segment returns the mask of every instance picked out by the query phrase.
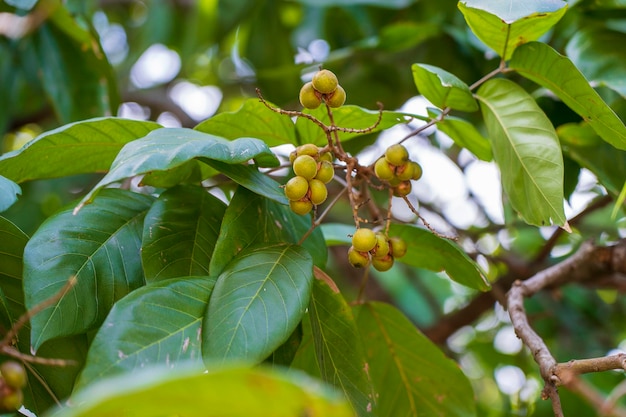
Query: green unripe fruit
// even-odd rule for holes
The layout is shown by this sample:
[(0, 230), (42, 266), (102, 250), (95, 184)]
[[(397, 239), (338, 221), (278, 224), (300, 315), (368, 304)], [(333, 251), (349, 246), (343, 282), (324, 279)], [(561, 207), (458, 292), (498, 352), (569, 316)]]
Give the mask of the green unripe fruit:
[(376, 237), (377, 241), (376, 245), (371, 252), (374, 258), (374, 259), (378, 259), (386, 257), (389, 254), (390, 248), (387, 237), (383, 233), (379, 232), (380, 233), (376, 233)]
[(351, 265), (356, 268), (363, 268), (367, 266), (370, 261), (370, 257), (369, 253), (365, 252), (360, 252), (356, 250), (352, 245), (348, 251), (348, 260)]
[(402, 197), (406, 196), (411, 192), (412, 188), (411, 182), (409, 181), (405, 181), (401, 183), (393, 188), (393, 192), (394, 196), (398, 197)]
[(323, 203), (326, 199), (328, 194), (326, 186), (323, 182), (317, 179), (312, 179), (314, 180), (309, 181), (309, 186), (310, 192), (309, 199), (314, 205), (318, 205)]
[(396, 174), (397, 178), (403, 181), (411, 180), (413, 176), (413, 172), (414, 168), (413, 163), (412, 161), (408, 161), (396, 168)]
[(17, 389), (13, 391), (8, 393), (4, 397), (0, 399), (0, 411), (15, 411), (19, 409), (23, 404), (23, 393), (21, 389)]
[(402, 165), (409, 160), (409, 156), (408, 151), (403, 145), (399, 144), (395, 144), (386, 149), (385, 156), (387, 162), (397, 167)]
[(323, 161), (331, 162), (332, 163), (334, 159), (332, 152), (324, 152), (324, 153), (320, 155), (320, 160)]
[(389, 181), (394, 177), (394, 173), (393, 169), (384, 157), (380, 157), (375, 163), (374, 167), (375, 175), (381, 180)]
[(324, 69), (319, 71), (313, 76), (312, 81), (312, 87), (320, 93), (324, 94), (328, 94), (334, 92), (338, 85), (338, 80), (335, 74), (328, 70)]
[(352, 237), (352, 244), (357, 251), (362, 252), (368, 252), (374, 248), (377, 241), (375, 232), (370, 229), (362, 228), (357, 229)]
[(318, 170), (317, 174), (315, 178), (321, 181), (326, 184), (332, 180), (334, 176), (334, 169), (332, 163), (327, 161), (321, 161)]
[(413, 167), (413, 174), (411, 179), (414, 180), (419, 180), (421, 177), (423, 172), (422, 169), (421, 165), (419, 163), (412, 161), (411, 160), (411, 164)]
[(407, 246), (406, 242), (402, 238), (396, 237), (391, 237), (389, 240), (391, 254), (396, 258), (402, 257), (406, 254), (407, 250)]
[(313, 208), (313, 204), (308, 200), (300, 200), (298, 201), (290, 201), (290, 207), (293, 212), (300, 215), (305, 215), (309, 213), (312, 209)]
[(300, 155), (294, 160), (293, 165), (293, 169), (296, 175), (302, 176), (307, 180), (313, 179), (317, 173), (317, 163), (313, 157), (309, 155)]
[(309, 183), (304, 177), (300, 176), (295, 176), (288, 181), (285, 186), (285, 193), (287, 197), (290, 201), (296, 201), (302, 199), (307, 193), (309, 189)]
[(0, 373), (8, 386), (16, 389), (20, 389), (26, 386), (27, 380), (27, 376), (26, 371), (23, 365), (17, 362), (13, 361), (6, 361), (0, 365)]
[(372, 266), (377, 270), (383, 272), (388, 270), (392, 267), (394, 263), (394, 259), (393, 257), (388, 255), (388, 256), (381, 258), (373, 258), (372, 261)]
[(305, 84), (304, 84), (299, 93), (299, 98), (301, 105), (305, 108), (310, 109), (314, 109), (320, 106), (321, 102), (321, 98), (315, 90), (312, 83), (310, 82)]
[(339, 85), (338, 85), (334, 92), (331, 93), (326, 96), (326, 102), (330, 107), (335, 108), (341, 107), (345, 103), (346, 99), (346, 93), (344, 89)]

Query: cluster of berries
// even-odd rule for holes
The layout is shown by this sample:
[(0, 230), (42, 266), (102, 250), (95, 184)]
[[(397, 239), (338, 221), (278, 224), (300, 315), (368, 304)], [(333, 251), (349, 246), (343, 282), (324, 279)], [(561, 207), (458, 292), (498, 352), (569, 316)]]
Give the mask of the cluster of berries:
[(372, 229), (358, 228), (352, 237), (352, 245), (349, 249), (348, 254), (348, 260), (350, 264), (357, 268), (362, 268), (367, 266), (371, 263), (373, 267), (379, 271), (387, 271), (393, 266), (394, 258), (399, 258), (405, 255), (407, 250), (407, 246), (405, 241), (398, 237), (392, 237), (390, 238), (381, 232), (374, 232)]
[(312, 81), (305, 84), (301, 89), (299, 95), (300, 103), (304, 108), (313, 109), (318, 108), (323, 101), (331, 107), (336, 108), (341, 106), (345, 103), (346, 97), (346, 91), (338, 84), (338, 80), (335, 74), (328, 70), (324, 69), (319, 71), (313, 76)]
[(313, 144), (306, 144), (296, 148), (290, 155), (290, 161), (292, 164), (293, 170), (296, 175), (287, 182), (284, 188), (286, 196), (290, 201), (290, 207), (292, 211), (300, 215), (308, 214), (312, 209), (314, 205), (322, 204), (326, 199), (328, 194), (326, 184), (331, 181), (334, 176), (334, 168), (332, 163), (333, 157), (330, 152), (322, 152), (322, 149)]
[(374, 170), (377, 178), (388, 183), (392, 188), (395, 196), (400, 197), (408, 195), (412, 190), (411, 180), (418, 180), (422, 175), (422, 168), (418, 163), (409, 159), (409, 155), (407, 150), (402, 144), (395, 144), (386, 149), (384, 156), (375, 161)]
[(11, 412), (18, 410), (23, 405), (23, 394), (22, 389), (26, 386), (27, 380), (26, 372), (24, 368), (20, 363), (13, 361), (5, 361), (0, 366), (0, 413)]

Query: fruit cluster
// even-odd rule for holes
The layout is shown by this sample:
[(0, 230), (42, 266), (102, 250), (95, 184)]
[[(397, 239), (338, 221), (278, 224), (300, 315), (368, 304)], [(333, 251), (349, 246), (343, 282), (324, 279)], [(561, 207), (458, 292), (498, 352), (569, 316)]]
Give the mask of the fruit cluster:
[(292, 164), (293, 170), (296, 175), (287, 182), (284, 187), (285, 193), (290, 202), (290, 207), (292, 211), (300, 215), (308, 214), (312, 209), (314, 205), (322, 204), (326, 199), (328, 194), (326, 184), (331, 181), (334, 176), (334, 168), (332, 163), (333, 157), (330, 152), (322, 152), (323, 148), (319, 148), (313, 144), (306, 144), (296, 148), (290, 155), (290, 161)]
[(323, 101), (329, 106), (335, 108), (342, 106), (345, 102), (346, 98), (346, 91), (338, 84), (338, 80), (335, 74), (329, 70), (323, 69), (314, 74), (312, 81), (305, 84), (301, 89), (299, 95), (300, 102), (303, 107), (309, 109), (314, 109), (319, 107)]
[(19, 409), (23, 403), (23, 394), (22, 389), (26, 386), (27, 380), (26, 372), (24, 368), (20, 363), (13, 361), (5, 361), (0, 366), (0, 413), (11, 412)]
[(409, 154), (406, 148), (400, 144), (395, 144), (386, 149), (384, 156), (378, 159), (375, 163), (374, 168), (375, 174), (380, 180), (385, 181), (392, 187), (394, 195), (398, 197), (402, 197), (408, 195), (412, 190), (411, 180), (418, 180), (422, 175), (422, 168), (418, 163), (409, 159)]
[(373, 267), (379, 271), (387, 271), (393, 266), (394, 258), (399, 258), (405, 255), (407, 250), (406, 242), (402, 238), (394, 237), (390, 238), (381, 232), (374, 232), (372, 229), (358, 228), (352, 237), (352, 245), (349, 249), (348, 254), (348, 259), (351, 265), (357, 268), (362, 268), (367, 266), (371, 263)]

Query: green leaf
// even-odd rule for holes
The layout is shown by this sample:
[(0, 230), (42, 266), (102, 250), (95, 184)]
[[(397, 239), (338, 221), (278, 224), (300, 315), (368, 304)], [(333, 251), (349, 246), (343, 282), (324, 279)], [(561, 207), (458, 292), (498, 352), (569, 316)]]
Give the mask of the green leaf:
[(155, 281), (171, 278), (198, 275), (209, 275), (209, 264), (218, 236), (222, 219), (227, 206), (200, 186), (179, 186), (163, 192), (151, 207), (144, 221), (142, 242), (143, 246), (141, 255), (146, 281)]
[[(298, 216), (287, 207), (264, 198), (240, 187), (235, 193), (225, 213), (213, 256), (211, 259), (210, 270), (212, 274), (220, 274), (228, 263), (242, 250), (254, 244), (281, 242), (296, 244), (311, 226), (311, 216)], [(314, 264), (322, 267), (326, 265), (327, 257), (327, 249), (320, 230), (314, 230), (301, 245), (313, 256)]]
[(358, 333), (352, 312), (341, 294), (332, 290), (327, 284), (317, 278), (313, 284), (313, 290), (309, 307), (309, 313), (316, 355), (322, 379), (332, 385), (342, 390), (353, 406), (358, 416), (371, 416), (375, 411), (375, 404), (379, 396), (374, 392), (368, 372), (369, 364), (365, 357), (362, 341)]
[(116, 189), (106, 189), (99, 200), (74, 216), (70, 207), (66, 208), (46, 220), (29, 241), (24, 252), (24, 285), (26, 305), (29, 309), (57, 294), (71, 277), (76, 277), (76, 284), (57, 302), (31, 318), (33, 348), (38, 349), (45, 341), (57, 337), (83, 333), (101, 324), (114, 303), (128, 293), (144, 284), (140, 254), (143, 219), (153, 199), (147, 196)]
[(28, 11), (32, 9), (34, 7), (38, 0), (3, 0), (9, 5), (15, 7), (22, 10)]
[(626, 44), (626, 37), (625, 33), (602, 28), (582, 27), (573, 34), (565, 49), (566, 54), (587, 79), (599, 85), (604, 85), (616, 91), (626, 98), (626, 82), (622, 68), (623, 64), (626, 60), (626, 53), (624, 49), (614, 47)]
[(258, 362), (263, 360), (288, 339), (300, 321), (309, 302), (313, 277), (312, 269), (313, 265), (311, 257), (303, 247), (292, 245), (262, 245), (240, 252), (219, 276), (209, 302), (206, 319), (203, 325), (203, 356), (207, 364), (212, 361), (223, 362), (231, 359)]
[(377, 391), (383, 393), (393, 392), (395, 395), (381, 395), (378, 399), (378, 416), (426, 416), (471, 417), (476, 416), (476, 409), (473, 391), (470, 383), (457, 364), (445, 356), (442, 351), (425, 336), (399, 311), (395, 307), (379, 302), (369, 302), (354, 307), (357, 326), (362, 339), (367, 341), (366, 352), (371, 378)]
[(332, 6), (347, 7), (357, 5), (369, 5), (383, 8), (398, 9), (403, 9), (416, 2), (418, 0), (297, 0), (298, 2), (317, 7), (328, 7)]
[(350, 235), (354, 234), (355, 228), (353, 225), (349, 225), (342, 223), (324, 223), (319, 227), (321, 227), (327, 246), (332, 246), (345, 245), (349, 246), (352, 244)]
[(154, 367), (132, 373), (104, 379), (76, 393), (71, 399), (72, 407), (62, 406), (42, 417), (99, 417), (122, 416), (145, 417), (177, 415), (188, 417), (223, 417), (226, 409), (229, 417), (291, 417), (298, 416), (321, 417), (353, 417), (352, 410), (339, 394), (302, 373), (291, 371), (270, 370), (263, 368), (234, 367), (220, 368), (206, 372), (194, 365), (175, 369), (164, 367)]
[(444, 271), (453, 280), (468, 287), (484, 291), (489, 289), (490, 285), (487, 281), (481, 269), (460, 247), (450, 240), (439, 237), (427, 230), (409, 225), (392, 224), (390, 228), (390, 236), (397, 236), (403, 239), (407, 244), (407, 253), (402, 258), (396, 258), (397, 261), (413, 266), (437, 272)]
[(167, 171), (183, 165), (190, 160), (202, 157), (231, 164), (242, 164), (253, 158), (262, 166), (277, 166), (278, 161), (266, 144), (257, 139), (245, 138), (229, 141), (223, 138), (184, 128), (163, 128), (150, 133), (143, 138), (134, 141), (128, 144), (121, 150), (111, 166), (111, 170), (82, 200), (77, 209), (93, 199), (101, 188), (124, 179), (154, 171)]
[(624, 124), (608, 105), (603, 100), (569, 59), (559, 54), (548, 45), (536, 42), (519, 47), (508, 65), (525, 77), (552, 91), (568, 106), (579, 115), (607, 142), (619, 149), (626, 150), (626, 128)]
[(414, 82), (420, 93), (434, 105), (441, 109), (448, 107), (459, 111), (472, 112), (478, 110), (478, 105), (473, 97), (472, 93), (467, 85), (454, 75), (440, 68), (425, 64), (416, 64), (411, 65)]
[[(457, 145), (468, 150), (481, 160), (486, 161), (491, 161), (493, 156), (489, 140), (478, 131), (473, 124), (463, 119), (448, 115), (441, 121), (437, 122), (437, 129), (449, 136)], [(428, 112), (431, 117), (435, 118), (441, 116), (441, 111), (437, 109), (429, 108)]]
[(0, 317), (5, 325), (10, 326), (20, 315), (24, 313), (24, 306), (22, 286), (22, 256), (26, 245), (28, 241), (28, 236), (14, 224), (4, 217), (0, 217), (0, 285), (3, 295), (0, 307)]
[(44, 133), (28, 143), (19, 150), (5, 154), (0, 157), (0, 174), (18, 183), (36, 179), (63, 177), (83, 173), (106, 172), (120, 150), (127, 143), (147, 135), (150, 131), (161, 128), (159, 124), (147, 121), (128, 120), (119, 118), (97, 118), (66, 125)]
[(549, 225), (553, 223), (568, 228), (563, 205), (563, 176), (564, 171), (562, 155), (556, 133), (550, 121), (531, 96), (514, 82), (504, 79), (491, 79), (481, 86), (477, 93), (491, 142), (495, 160), (500, 168), (502, 184), (512, 206), (528, 224), (540, 226)]
[(193, 128), (196, 130), (229, 139), (235, 139), (243, 137), (251, 137), (263, 140), (269, 146), (275, 146), (288, 143), (296, 144), (296, 140), (294, 124), (290, 117), (275, 112), (266, 107), (259, 99), (250, 98), (244, 102), (241, 108), (234, 112), (220, 113), (202, 122)]
[(474, 34), (486, 45), (492, 49), (505, 60), (510, 59), (515, 49), (526, 42), (537, 40), (560, 20), (567, 10), (567, 3), (560, 0), (529, 0), (525, 1), (505, 0), (467, 0), (458, 2), (458, 7), (463, 14), (468, 25)]
[(415, 47), (430, 39), (440, 35), (443, 29), (437, 24), (433, 22), (400, 21), (395, 23), (390, 24), (381, 28), (378, 47), (384, 50), (392, 52), (398, 52)]
[(18, 200), (17, 196), (22, 194), (21, 188), (14, 182), (0, 175), (0, 213), (6, 210), (14, 204)]
[(203, 277), (186, 277), (166, 280), (150, 284), (134, 291), (115, 304), (91, 344), (86, 364), (77, 383), (76, 389), (80, 389), (103, 378), (121, 373), (135, 372), (145, 367), (156, 365), (163, 365), (173, 369), (182, 363), (202, 363), (201, 348), (201, 333), (203, 317), (210, 295), (215, 283), (215, 278)]

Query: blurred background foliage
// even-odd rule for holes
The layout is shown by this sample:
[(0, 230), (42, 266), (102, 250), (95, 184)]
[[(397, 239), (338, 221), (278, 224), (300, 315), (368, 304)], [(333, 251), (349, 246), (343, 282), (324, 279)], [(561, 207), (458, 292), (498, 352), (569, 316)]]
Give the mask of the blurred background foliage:
[[(470, 85), (496, 67), (500, 60), (471, 34), (454, 0), (150, 0), (6, 0), (0, 3), (0, 132), (3, 153), (15, 150), (42, 132), (70, 122), (103, 115), (155, 120), (163, 125), (191, 127), (214, 114), (235, 110), (259, 88), (267, 99), (287, 109), (298, 108), (297, 95), (304, 79), (321, 65), (336, 72), (348, 95), (348, 103), (374, 109), (378, 100), (388, 109), (424, 110), (412, 78), (411, 63), (427, 63), (450, 71)], [(539, 400), (542, 382), (532, 358), (516, 338), (506, 314), (496, 302), (515, 279), (525, 278), (568, 255), (586, 238), (608, 243), (626, 235), (624, 212), (614, 202), (626, 180), (626, 155), (592, 136), (568, 135), (566, 123), (579, 123), (579, 118), (556, 99), (526, 80), (515, 79), (532, 92), (561, 135), (566, 165), (566, 190), (568, 215), (575, 232), (569, 235), (552, 228), (528, 227), (513, 216), (507, 204), (481, 197), (498, 177), (492, 165), (478, 161), (434, 129), (414, 139), (411, 150), (425, 169), (425, 181), (414, 193), (420, 212), (442, 232), (457, 234), (463, 247), (484, 267), (495, 284), (493, 293), (478, 295), (438, 274), (398, 265), (384, 275), (374, 273), (367, 290), (368, 297), (396, 303), (426, 333), (458, 361), (473, 382), (480, 416), (552, 416), (550, 403)], [(573, 285), (534, 297), (527, 305), (533, 323), (559, 361), (604, 355), (617, 349), (626, 350), (626, 301), (615, 292), (594, 292)], [(572, 59), (621, 118), (626, 120), (626, 2), (617, 0), (570, 1), (564, 19), (542, 39)], [(91, 175), (24, 183), (22, 199), (3, 214), (30, 235), (45, 218), (92, 187), (99, 178)], [(361, 278), (345, 261), (345, 247), (333, 247), (330, 268), (349, 294), (358, 292)], [(350, 151), (370, 158), (408, 130), (351, 141)], [(588, 380), (605, 395), (625, 379), (623, 371), (588, 376)], [(566, 415), (596, 415), (596, 411), (570, 393), (561, 392)], [(341, 222), (352, 218), (348, 205), (339, 203), (330, 221)], [(477, 114), (461, 114), (482, 130)], [(501, 199), (497, 186), (490, 193)], [(472, 178), (482, 172), (481, 181)]]

